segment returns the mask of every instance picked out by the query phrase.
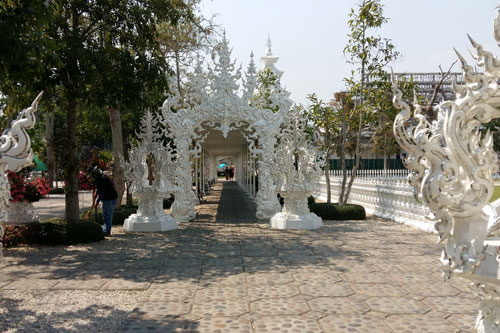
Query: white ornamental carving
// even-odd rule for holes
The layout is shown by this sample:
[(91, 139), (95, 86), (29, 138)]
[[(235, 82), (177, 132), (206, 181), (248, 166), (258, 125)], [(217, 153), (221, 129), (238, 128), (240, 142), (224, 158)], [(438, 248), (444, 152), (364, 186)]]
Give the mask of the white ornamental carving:
[[(10, 128), (4, 131), (0, 137), (0, 212), (2, 219), (5, 219), (6, 210), (9, 205), (10, 193), (10, 188), (7, 176), (7, 171), (17, 171), (30, 164), (32, 160), (31, 140), (26, 130), (34, 127), (36, 119), (34, 113), (36, 112), (39, 101), (43, 93), (40, 93), (35, 99), (30, 107), (20, 112), (17, 119), (13, 121)], [(3, 236), (4, 232), (0, 224), (0, 240)], [(0, 244), (0, 262), (2, 261), (1, 242)]]
[[(395, 136), (401, 146), (408, 154), (405, 162), (410, 172), (408, 179), (415, 188), (415, 197), (429, 207), (432, 213), (431, 218), (438, 220), (436, 226), (443, 249), (441, 259), (444, 269), (444, 277), (448, 278), (453, 273), (473, 281), (476, 288), (481, 290), (482, 300), (476, 326), (478, 332), (500, 332), (500, 304), (498, 295), (499, 277), (499, 264), (496, 257), (500, 243), (496, 237), (497, 227), (496, 213), (487, 204), (494, 190), (492, 174), (498, 170), (498, 160), (493, 148), (493, 140), (490, 131), (484, 131), (483, 124), (500, 117), (500, 93), (498, 83), (500, 79), (500, 61), (469, 37), (472, 45), (476, 51), (474, 57), (482, 72), (467, 64), (464, 58), (457, 52), (462, 65), (465, 84), (461, 86), (454, 84), (456, 100), (441, 103), (438, 108), (438, 118), (430, 124), (421, 112), (421, 107), (416, 104), (413, 118), (409, 106), (403, 101), (401, 92), (396, 85), (393, 86), (394, 104), (402, 110), (395, 120), (394, 127)], [(498, 13), (495, 22), (495, 38), (500, 43), (500, 17)]]
[(10, 202), (7, 211), (7, 223), (12, 224), (20, 224), (31, 223), (39, 220), (38, 214), (34, 206), (31, 202), (23, 201), (18, 201), (14, 202)]
[(141, 130), (137, 135), (138, 141), (136, 145), (132, 147), (129, 153), (129, 162), (122, 162), (125, 166), (125, 175), (127, 179), (131, 184), (131, 190), (139, 201), (139, 205), (137, 213), (130, 216), (124, 221), (124, 229), (128, 231), (144, 231), (148, 232), (172, 230), (177, 228), (177, 222), (170, 215), (165, 213), (163, 209), (163, 199), (169, 197), (170, 194), (176, 194), (179, 190), (174, 184), (174, 171), (175, 167), (172, 161), (172, 150), (169, 146), (165, 146), (161, 138), (162, 129), (158, 127), (158, 122), (151, 112), (147, 111), (141, 121)]
[(307, 203), (307, 198), (313, 193), (322, 173), (322, 168), (325, 164), (325, 158), (312, 143), (311, 135), (307, 130), (307, 119), (297, 106), (290, 111), (287, 119), (288, 123), (282, 129), (279, 135), (274, 158), (275, 163), (281, 168), (273, 168), (273, 177), (277, 186), (277, 190), (284, 199), (283, 211), (272, 217), (270, 221), (271, 227), (281, 229), (315, 229), (322, 226), (321, 218), (310, 212)]
[(268, 109), (260, 109), (254, 106), (253, 98), (256, 85), (255, 66), (252, 59), (241, 91), (239, 82), (241, 78), (241, 68), (236, 69), (235, 64), (231, 59), (227, 40), (225, 35), (217, 52), (218, 57), (213, 69), (209, 68), (208, 74), (204, 73), (200, 63), (195, 69), (189, 92), (183, 96), (175, 89), (175, 85), (171, 84), (171, 91), (163, 104), (161, 124), (165, 127), (167, 136), (172, 139), (176, 165), (176, 183), (181, 189), (177, 194), (172, 209), (173, 216), (179, 221), (191, 221), (196, 215), (194, 208), (197, 199), (192, 189), (192, 161), (200, 156), (203, 142), (210, 129), (220, 130), (225, 138), (231, 130), (239, 130), (248, 142), (251, 155), (257, 159), (257, 168), (259, 179), (259, 190), (256, 196), (257, 206), (256, 216), (261, 219), (270, 219), (280, 208), (276, 195), (276, 189), (270, 174), (273, 164), (274, 143), (281, 124), (292, 103), (288, 96), (282, 89), (272, 92), (270, 98), (272, 107), (278, 107), (279, 111), (275, 113)]

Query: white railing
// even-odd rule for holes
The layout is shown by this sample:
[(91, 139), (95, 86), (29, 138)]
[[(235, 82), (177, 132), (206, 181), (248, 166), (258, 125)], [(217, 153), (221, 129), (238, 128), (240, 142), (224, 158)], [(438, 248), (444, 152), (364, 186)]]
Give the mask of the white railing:
[[(359, 170), (352, 187), (348, 202), (361, 205), (365, 208), (366, 213), (385, 218), (414, 227), (427, 232), (435, 232), (434, 226), (436, 222), (428, 219), (429, 209), (417, 201), (413, 195), (414, 190), (407, 180), (408, 170)], [(330, 174), (331, 194), (332, 202), (338, 202), (342, 181), (342, 172), (338, 170), (333, 170)], [(319, 200), (326, 201), (327, 197), (327, 193), (325, 176), (321, 177), (316, 196)], [(351, 171), (348, 171), (347, 183), (349, 180)]]

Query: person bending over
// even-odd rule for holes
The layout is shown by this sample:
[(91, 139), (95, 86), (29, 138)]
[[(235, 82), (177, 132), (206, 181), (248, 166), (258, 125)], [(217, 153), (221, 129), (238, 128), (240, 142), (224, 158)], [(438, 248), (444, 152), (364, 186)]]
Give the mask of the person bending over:
[(103, 229), (104, 234), (108, 237), (111, 233), (112, 222), (114, 209), (118, 195), (110, 178), (106, 175), (97, 167), (92, 169), (89, 175), (94, 181), (97, 190), (97, 194), (95, 203), (95, 207), (97, 207), (101, 201), (102, 203)]

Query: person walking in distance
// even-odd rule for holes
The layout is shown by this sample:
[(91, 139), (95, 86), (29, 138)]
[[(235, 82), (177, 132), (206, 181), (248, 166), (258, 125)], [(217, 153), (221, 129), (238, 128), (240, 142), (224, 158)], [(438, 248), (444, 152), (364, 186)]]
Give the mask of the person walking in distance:
[(112, 222), (114, 209), (118, 195), (110, 178), (106, 175), (96, 166), (92, 170), (89, 175), (93, 180), (97, 189), (97, 193), (94, 207), (98, 206), (101, 201), (102, 203), (103, 231), (106, 236), (109, 236), (111, 233)]

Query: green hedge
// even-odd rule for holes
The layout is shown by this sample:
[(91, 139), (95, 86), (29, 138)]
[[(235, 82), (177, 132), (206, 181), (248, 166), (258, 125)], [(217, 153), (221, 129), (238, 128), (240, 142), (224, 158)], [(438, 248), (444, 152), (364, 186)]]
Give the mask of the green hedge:
[(9, 225), (5, 227), (5, 233), (2, 242), (5, 247), (13, 247), (25, 244), (56, 245), (67, 245), (100, 241), (104, 239), (104, 234), (101, 225), (93, 222), (85, 221), (81, 221), (77, 223), (68, 224), (62, 218), (56, 218), (38, 222), (21, 225)]
[(66, 224), (67, 229), (66, 238), (67, 244), (71, 244), (86, 243), (100, 241), (104, 239), (104, 235), (103, 230), (101, 225), (94, 222), (79, 222), (79, 223)]
[(310, 211), (314, 213), (320, 217), (325, 220), (364, 220), (366, 217), (366, 213), (363, 207), (359, 205), (353, 204), (349, 204), (342, 206), (334, 203), (330, 204), (326, 203), (310, 203), (309, 205)]
[(65, 194), (65, 190), (62, 188), (51, 188), (49, 191), (49, 195), (52, 194)]
[(172, 195), (170, 198), (167, 198), (163, 199), (163, 209), (170, 209), (175, 199)]
[[(137, 213), (137, 207), (135, 206), (130, 207), (126, 206), (121, 206), (121, 208), (114, 210), (112, 224), (115, 225), (123, 225), (125, 219), (131, 215)], [(87, 209), (80, 215), (80, 219), (84, 221), (89, 221), (96, 222), (95, 214), (95, 210), (92, 211), (88, 220), (85, 216), (88, 211)], [(102, 216), (102, 210), (100, 207), (97, 212), (97, 223), (103, 223)]]

